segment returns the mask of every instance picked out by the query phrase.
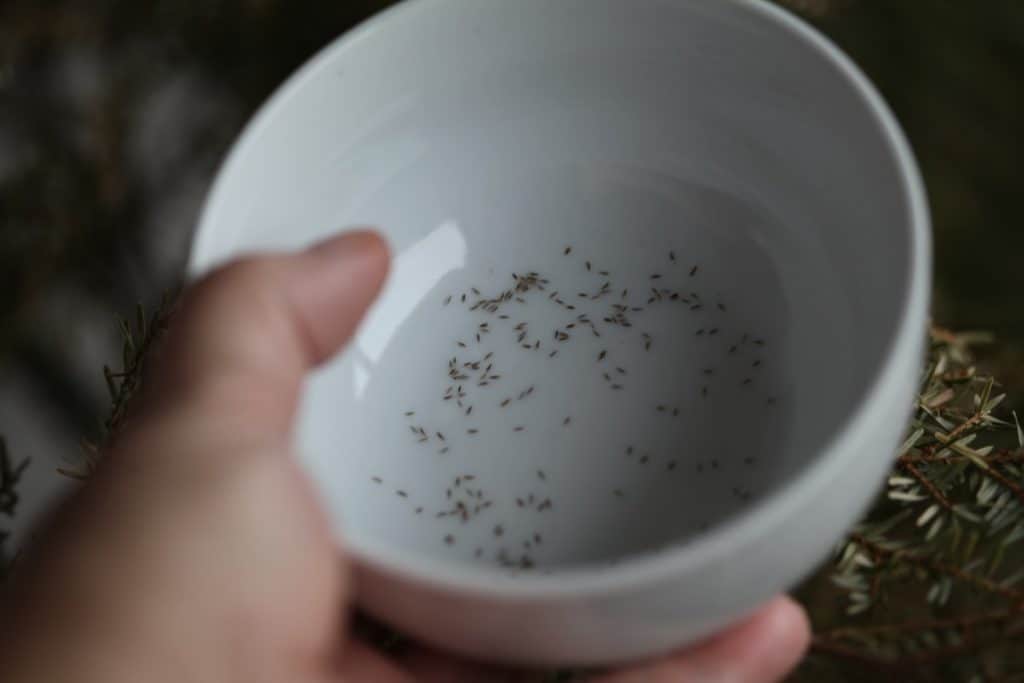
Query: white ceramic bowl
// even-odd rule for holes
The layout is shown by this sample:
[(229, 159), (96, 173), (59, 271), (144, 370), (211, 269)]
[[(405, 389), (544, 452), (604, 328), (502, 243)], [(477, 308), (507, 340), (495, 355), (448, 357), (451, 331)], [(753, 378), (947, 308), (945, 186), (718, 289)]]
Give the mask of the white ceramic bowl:
[(358, 601), (371, 613), (424, 641), (472, 656), (532, 664), (610, 663), (659, 653), (719, 630), (805, 575), (863, 509), (887, 468), (911, 404), (925, 329), (930, 267), (928, 222), (921, 184), (907, 144), (876, 92), (842, 54), (806, 25), (767, 3), (735, 0), (414, 0), (383, 13), (332, 44), (286, 83), (249, 125), (221, 171), (198, 229), (190, 272), (196, 275), (246, 250), (299, 248), (353, 224), (380, 226), (395, 251), (394, 275), (349, 349), (311, 380), (301, 415), (300, 450), (358, 567)]

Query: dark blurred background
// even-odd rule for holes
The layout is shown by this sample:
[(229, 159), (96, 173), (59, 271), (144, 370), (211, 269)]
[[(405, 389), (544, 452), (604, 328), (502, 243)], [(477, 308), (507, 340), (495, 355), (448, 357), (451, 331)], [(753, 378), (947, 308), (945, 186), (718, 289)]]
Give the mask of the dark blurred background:
[[(77, 438), (95, 434), (107, 400), (101, 365), (117, 362), (120, 347), (114, 316), (129, 313), (138, 301), (151, 305), (178, 283), (198, 210), (220, 158), (249, 115), (293, 69), (348, 27), (390, 3), (385, 1), (183, 0), (0, 0), (0, 433), (6, 434), (16, 455), (33, 457), (25, 511), (30, 519), (46, 495), (64, 485), (52, 466), (77, 456)], [(935, 319), (951, 328), (992, 330), (998, 339), (982, 355), (1005, 382), (1015, 405), (1024, 395), (1024, 315), (1014, 298), (1024, 283), (1024, 232), (1017, 227), (1018, 173), (1024, 154), (1024, 89), (1024, 3), (1017, 0), (790, 0), (784, 3), (836, 40), (877, 84), (907, 131), (927, 179), (936, 236)]]

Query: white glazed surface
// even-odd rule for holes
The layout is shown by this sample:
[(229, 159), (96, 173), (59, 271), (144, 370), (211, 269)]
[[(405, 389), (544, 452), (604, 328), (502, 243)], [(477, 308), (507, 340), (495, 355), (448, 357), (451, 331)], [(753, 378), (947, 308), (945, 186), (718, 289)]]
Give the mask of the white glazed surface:
[[(202, 218), (190, 269), (194, 276), (246, 250), (299, 248), (351, 225), (380, 225), (395, 254), (393, 275), (349, 349), (310, 381), (297, 431), (303, 460), (358, 565), (359, 599), (366, 609), (427, 642), (478, 657), (536, 664), (609, 663), (657, 653), (712, 633), (804, 575), (863, 507), (886, 469), (909, 408), (923, 340), (929, 270), (927, 220), (918, 176), (902, 137), (870, 87), (832, 47), (786, 14), (759, 3), (711, 0), (523, 0), (519, 1), (415, 0), (386, 13), (333, 44), (286, 84), (250, 126), (222, 170)], [(515, 285), (512, 275), (532, 272), (549, 281), (488, 313), (471, 305)], [(612, 304), (628, 305), (631, 327), (604, 322)], [(451, 380), (451, 358), (471, 378)], [(445, 391), (459, 385), (465, 394), (445, 400)]]

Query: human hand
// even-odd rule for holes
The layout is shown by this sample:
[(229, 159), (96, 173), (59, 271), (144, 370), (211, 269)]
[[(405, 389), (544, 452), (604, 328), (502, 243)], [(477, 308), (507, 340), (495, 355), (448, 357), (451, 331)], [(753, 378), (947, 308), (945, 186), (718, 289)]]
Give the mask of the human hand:
[[(388, 258), (383, 241), (369, 233), (350, 233), (294, 255), (251, 257), (216, 271), (188, 291), (162, 346), (140, 402), (91, 480), (56, 511), (20, 564), (0, 610), (0, 681), (74, 681), (78, 683), (249, 682), (295, 683), (510, 680), (494, 671), (421, 649), (391, 660), (351, 636), (347, 622), (351, 591), (348, 566), (311, 487), (293, 458), (292, 423), (305, 374), (344, 345), (384, 280)], [(607, 676), (607, 683), (676, 681), (756, 683), (779, 680), (797, 663), (809, 639), (803, 611), (788, 599), (778, 597), (743, 625), (681, 654)]]

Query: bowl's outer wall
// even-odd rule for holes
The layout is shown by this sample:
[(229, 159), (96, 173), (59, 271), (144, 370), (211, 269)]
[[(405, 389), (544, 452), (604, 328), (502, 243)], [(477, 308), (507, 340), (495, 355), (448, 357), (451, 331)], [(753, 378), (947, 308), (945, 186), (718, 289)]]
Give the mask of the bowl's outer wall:
[(369, 612), (418, 639), (472, 657), (533, 664), (611, 664), (659, 654), (700, 639), (741, 618), (780, 590), (794, 585), (821, 561), (842, 533), (862, 512), (891, 464), (890, 456), (905, 426), (892, 416), (907, 416), (919, 370), (920, 354), (912, 353), (900, 361), (898, 375), (889, 378), (897, 389), (874, 408), (889, 418), (880, 420), (878, 428), (852, 444), (843, 468), (811, 496), (799, 501), (757, 537), (749, 538), (716, 561), (653, 582), (627, 586), (601, 595), (577, 595), (531, 599), (517, 596), (504, 601), (411, 582), (380, 568), (358, 567), (357, 582), (361, 605)]
[[(883, 113), (911, 206), (903, 229), (915, 232), (907, 268), (912, 272), (910, 297), (883, 372), (867, 400), (824, 454), (821, 463), (773, 499), (754, 508), (755, 518), (733, 523), (711, 533), (709, 543), (698, 544), (702, 553), (684, 553), (643, 571), (622, 571), (621, 580), (566, 585), (563, 589), (490, 591), (390, 568), (365, 557), (357, 558), (357, 599), (367, 611), (423, 641), (473, 657), (529, 664), (605, 664), (646, 657), (699, 639), (740, 618), (779, 591), (792, 586), (818, 563), (845, 529), (861, 514), (891, 463), (890, 456), (899, 439), (918, 378), (926, 322), (928, 258), (927, 219), (916, 169), (898, 132)], [(230, 220), (236, 208), (224, 197), (225, 176), (237, 175), (244, 156), (238, 150), (253, 148), (268, 110), (264, 110), (247, 132), (222, 171), (204, 213), (192, 260), (193, 273), (226, 256), (211, 253), (223, 235), (215, 236), (214, 225), (241, 230), (241, 221)], [(779, 11), (757, 3), (733, 0), (730, 12), (768, 15), (795, 40), (810, 41), (807, 30)], [(384, 31), (396, 12), (458, 5), (459, 0), (414, 0), (371, 25), (372, 31)], [(691, 4), (706, 11), (722, 0), (645, 0), (679, 7)], [(346, 41), (367, 38), (367, 28), (331, 46), (317, 59), (322, 61)], [(294, 79), (271, 104), (272, 109), (297, 85)], [(842, 67), (861, 89), (864, 83), (845, 61)], [(820, 42), (815, 48), (827, 56), (830, 49)]]

